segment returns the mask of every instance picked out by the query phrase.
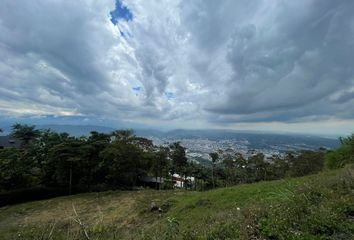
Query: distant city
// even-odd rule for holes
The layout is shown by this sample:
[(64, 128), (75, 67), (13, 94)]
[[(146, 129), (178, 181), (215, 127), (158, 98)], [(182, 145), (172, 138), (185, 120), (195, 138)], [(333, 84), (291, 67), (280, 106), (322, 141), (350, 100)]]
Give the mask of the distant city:
[(210, 163), (209, 153), (213, 152), (217, 152), (221, 150), (222, 154), (231, 154), (240, 153), (247, 158), (252, 155), (258, 153), (263, 153), (267, 159), (268, 158), (274, 155), (283, 155), (289, 152), (296, 152), (304, 150), (332, 149), (339, 146), (339, 142), (337, 139), (314, 136), (296, 135), (287, 134), (251, 133), (221, 130), (174, 130), (167, 133), (143, 131), (138, 131), (137, 134), (149, 138), (157, 145), (169, 144), (175, 142), (181, 142), (181, 145), (185, 147), (187, 156), (189, 160), (205, 164)]
[[(181, 145), (186, 148), (186, 153), (189, 160), (203, 164), (209, 164), (210, 160), (209, 153), (213, 152), (217, 152), (221, 150), (223, 154), (230, 154), (241, 153), (245, 158), (257, 153), (263, 153), (267, 159), (274, 155), (283, 155), (289, 152), (295, 152), (303, 150), (333, 149), (339, 146), (339, 141), (335, 138), (329, 138), (311, 135), (289, 134), (280, 134), (239, 131), (217, 130), (191, 130), (179, 129), (166, 132), (148, 129), (138, 129), (135, 132), (137, 136), (142, 136), (152, 140), (155, 145), (167, 145), (176, 142), (181, 142)], [(59, 132), (65, 132), (78, 137), (84, 135), (88, 136), (91, 131), (95, 131), (107, 133), (114, 131), (114, 128), (98, 126), (64, 125), (41, 125), (37, 128), (46, 129), (50, 129)], [(5, 128), (5, 134), (10, 133), (11, 127), (9, 126)]]

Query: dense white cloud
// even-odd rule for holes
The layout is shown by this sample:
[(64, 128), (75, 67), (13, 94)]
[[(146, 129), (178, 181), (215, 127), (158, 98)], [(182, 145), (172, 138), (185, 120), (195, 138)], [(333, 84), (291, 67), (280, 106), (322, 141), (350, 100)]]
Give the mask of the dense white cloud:
[(4, 0), (0, 9), (0, 114), (15, 115), (78, 115), (167, 125), (180, 127), (187, 123), (193, 126), (233, 126), (237, 123), (274, 122), (298, 123), (316, 121), (350, 121), (354, 118), (354, 53), (354, 2), (349, 0), (249, 1), (244, 0), (206, 1), (165, 1), (123, 0), (122, 4), (127, 7), (133, 16), (131, 20), (119, 19), (115, 26), (110, 20), (110, 13), (115, 7), (115, 1), (78, 1), (40, 0), (34, 1)]

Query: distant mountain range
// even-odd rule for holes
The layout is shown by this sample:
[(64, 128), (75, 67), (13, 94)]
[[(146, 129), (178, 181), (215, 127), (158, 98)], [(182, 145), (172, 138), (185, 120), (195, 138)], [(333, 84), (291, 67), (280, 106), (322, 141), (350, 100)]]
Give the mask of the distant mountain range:
[[(151, 138), (157, 138), (171, 141), (182, 139), (207, 139), (215, 141), (225, 140), (246, 141), (250, 142), (250, 147), (261, 148), (267, 148), (267, 146), (286, 145), (298, 145), (311, 146), (311, 148), (317, 148), (321, 147), (332, 148), (336, 148), (339, 144), (338, 139), (310, 135), (296, 134), (289, 134), (291, 133), (284, 134), (266, 133), (250, 131), (215, 130), (194, 130), (178, 129), (170, 131), (162, 131), (151, 129), (135, 129), (136, 135)], [(57, 132), (66, 132), (76, 137), (89, 135), (91, 131), (96, 131), (105, 133), (109, 133), (117, 129), (114, 128), (101, 126), (87, 125), (38, 125), (37, 128), (42, 129), (50, 129)], [(10, 129), (9, 127), (4, 129), (5, 133), (9, 133)]]

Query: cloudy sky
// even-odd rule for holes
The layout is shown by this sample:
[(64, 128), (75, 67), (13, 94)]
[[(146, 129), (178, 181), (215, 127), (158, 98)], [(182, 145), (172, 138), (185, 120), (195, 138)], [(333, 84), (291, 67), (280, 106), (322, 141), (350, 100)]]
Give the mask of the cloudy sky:
[(183, 0), (124, 0), (120, 1), (96, 0), (2, 0), (0, 8), (0, 119), (9, 121), (24, 120), (61, 123), (144, 126), (159, 128), (220, 128), (345, 134), (354, 130), (354, 1), (350, 0), (262, 0)]

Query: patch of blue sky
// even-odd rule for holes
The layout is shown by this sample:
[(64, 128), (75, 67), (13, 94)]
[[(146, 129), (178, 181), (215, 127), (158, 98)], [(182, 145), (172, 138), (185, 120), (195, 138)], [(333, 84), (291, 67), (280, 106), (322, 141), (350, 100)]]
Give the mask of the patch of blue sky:
[(172, 92), (167, 91), (163, 94), (165, 94), (166, 98), (170, 100), (170, 99), (174, 99), (175, 98), (175, 94)]
[[(133, 15), (129, 9), (125, 6), (124, 6), (120, 0), (116, 0), (116, 6), (114, 10), (110, 12), (111, 18), (111, 22), (115, 25), (117, 24), (119, 20), (131, 21), (133, 19)], [(121, 32), (122, 36), (124, 33)]]
[(143, 87), (139, 86), (134, 86), (136, 87), (132, 87), (133, 92), (137, 95), (142, 92), (143, 92)]

